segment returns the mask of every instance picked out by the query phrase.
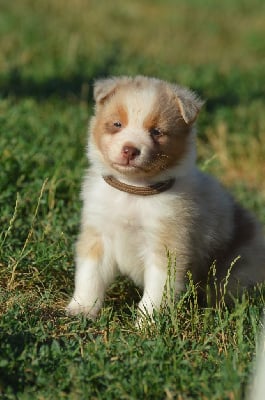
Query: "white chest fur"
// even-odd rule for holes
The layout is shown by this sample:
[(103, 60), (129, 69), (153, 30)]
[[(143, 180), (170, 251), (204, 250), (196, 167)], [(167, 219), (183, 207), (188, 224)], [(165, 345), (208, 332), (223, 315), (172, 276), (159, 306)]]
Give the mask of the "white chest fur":
[(115, 260), (121, 273), (129, 276), (138, 284), (143, 285), (144, 266), (147, 260), (151, 259), (154, 248), (157, 247), (157, 242), (161, 229), (161, 223), (165, 224), (166, 221), (172, 221), (175, 217), (174, 213), (175, 207), (172, 207), (172, 201), (176, 202), (176, 197), (173, 193), (169, 192), (147, 197), (131, 195), (120, 191), (111, 187), (101, 178), (94, 179), (88, 179), (84, 185), (83, 196), (84, 202), (83, 221), (97, 230), (107, 244), (108, 251), (112, 253), (112, 256)]

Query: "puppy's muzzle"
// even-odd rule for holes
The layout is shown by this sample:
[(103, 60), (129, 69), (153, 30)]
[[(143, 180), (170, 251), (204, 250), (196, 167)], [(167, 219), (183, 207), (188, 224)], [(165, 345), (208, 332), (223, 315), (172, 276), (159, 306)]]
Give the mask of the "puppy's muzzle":
[(141, 151), (137, 148), (134, 146), (130, 144), (125, 144), (127, 145), (124, 145), (121, 152), (122, 152), (122, 157), (124, 161), (128, 163), (133, 160), (138, 156), (140, 155)]

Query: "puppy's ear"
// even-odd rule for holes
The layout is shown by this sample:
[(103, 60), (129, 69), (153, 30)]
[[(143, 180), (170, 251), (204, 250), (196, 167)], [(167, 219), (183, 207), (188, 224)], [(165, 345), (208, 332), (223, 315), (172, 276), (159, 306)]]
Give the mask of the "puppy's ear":
[(196, 119), (199, 112), (204, 103), (195, 93), (188, 89), (177, 85), (173, 85), (172, 88), (175, 94), (180, 111), (182, 116), (184, 120), (188, 125), (193, 123)]
[(117, 79), (113, 78), (108, 78), (110, 79), (101, 79), (96, 81), (94, 85), (94, 99), (97, 104), (103, 104), (106, 99), (114, 92), (117, 85)]
[(114, 78), (101, 79), (96, 81), (94, 85), (94, 99), (97, 105), (101, 105), (112, 95), (113, 95), (118, 86), (123, 83), (129, 78), (125, 77), (121, 77), (117, 78), (113, 77)]

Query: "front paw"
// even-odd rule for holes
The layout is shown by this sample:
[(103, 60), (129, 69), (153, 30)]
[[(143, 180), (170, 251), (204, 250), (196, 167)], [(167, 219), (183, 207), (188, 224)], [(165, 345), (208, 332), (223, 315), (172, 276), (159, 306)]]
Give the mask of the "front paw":
[(138, 313), (138, 314), (135, 321), (135, 327), (140, 330), (141, 330), (148, 327), (152, 326), (155, 322), (153, 316), (148, 315), (140, 313)]
[(94, 320), (97, 316), (100, 308), (98, 305), (94, 304), (95, 305), (87, 304), (82, 304), (78, 299), (72, 298), (72, 299), (68, 305), (65, 310), (66, 310), (67, 315), (71, 316), (75, 316), (80, 314), (85, 316), (87, 318)]
[(139, 329), (152, 325), (155, 321), (154, 320), (153, 314), (154, 310), (152, 306), (150, 305), (148, 309), (147, 308), (145, 304), (142, 303), (144, 302), (140, 302), (138, 306), (137, 315), (135, 323), (135, 326)]

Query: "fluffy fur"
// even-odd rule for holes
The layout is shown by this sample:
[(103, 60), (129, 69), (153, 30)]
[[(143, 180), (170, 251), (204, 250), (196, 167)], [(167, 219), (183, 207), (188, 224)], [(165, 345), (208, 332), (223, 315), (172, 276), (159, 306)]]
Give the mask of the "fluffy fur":
[[(151, 316), (154, 309), (160, 308), (168, 275), (168, 254), (174, 255), (175, 263), (172, 273), (176, 295), (184, 289), (187, 270), (191, 271), (200, 293), (204, 295), (211, 265), (215, 264), (218, 287), (224, 282), (231, 264), (240, 255), (231, 270), (227, 287), (227, 293), (235, 294), (265, 280), (265, 245), (260, 226), (248, 212), (239, 206), (214, 178), (202, 173), (196, 168), (195, 133), (194, 124), (203, 103), (191, 90), (156, 79), (139, 76), (134, 78), (122, 77), (97, 81), (94, 89), (95, 113), (90, 122), (88, 153), (91, 166), (84, 181), (82, 194), (83, 208), (80, 233), (76, 247), (76, 270), (74, 295), (67, 308), (70, 314), (82, 313), (90, 317), (95, 317), (102, 306), (106, 290), (117, 274), (127, 275), (138, 285), (143, 287), (143, 296), (139, 304), (139, 310)], [(112, 176), (124, 183), (143, 187), (174, 177), (176, 182), (168, 191), (151, 196), (139, 196), (121, 191), (109, 186), (101, 176)]]

